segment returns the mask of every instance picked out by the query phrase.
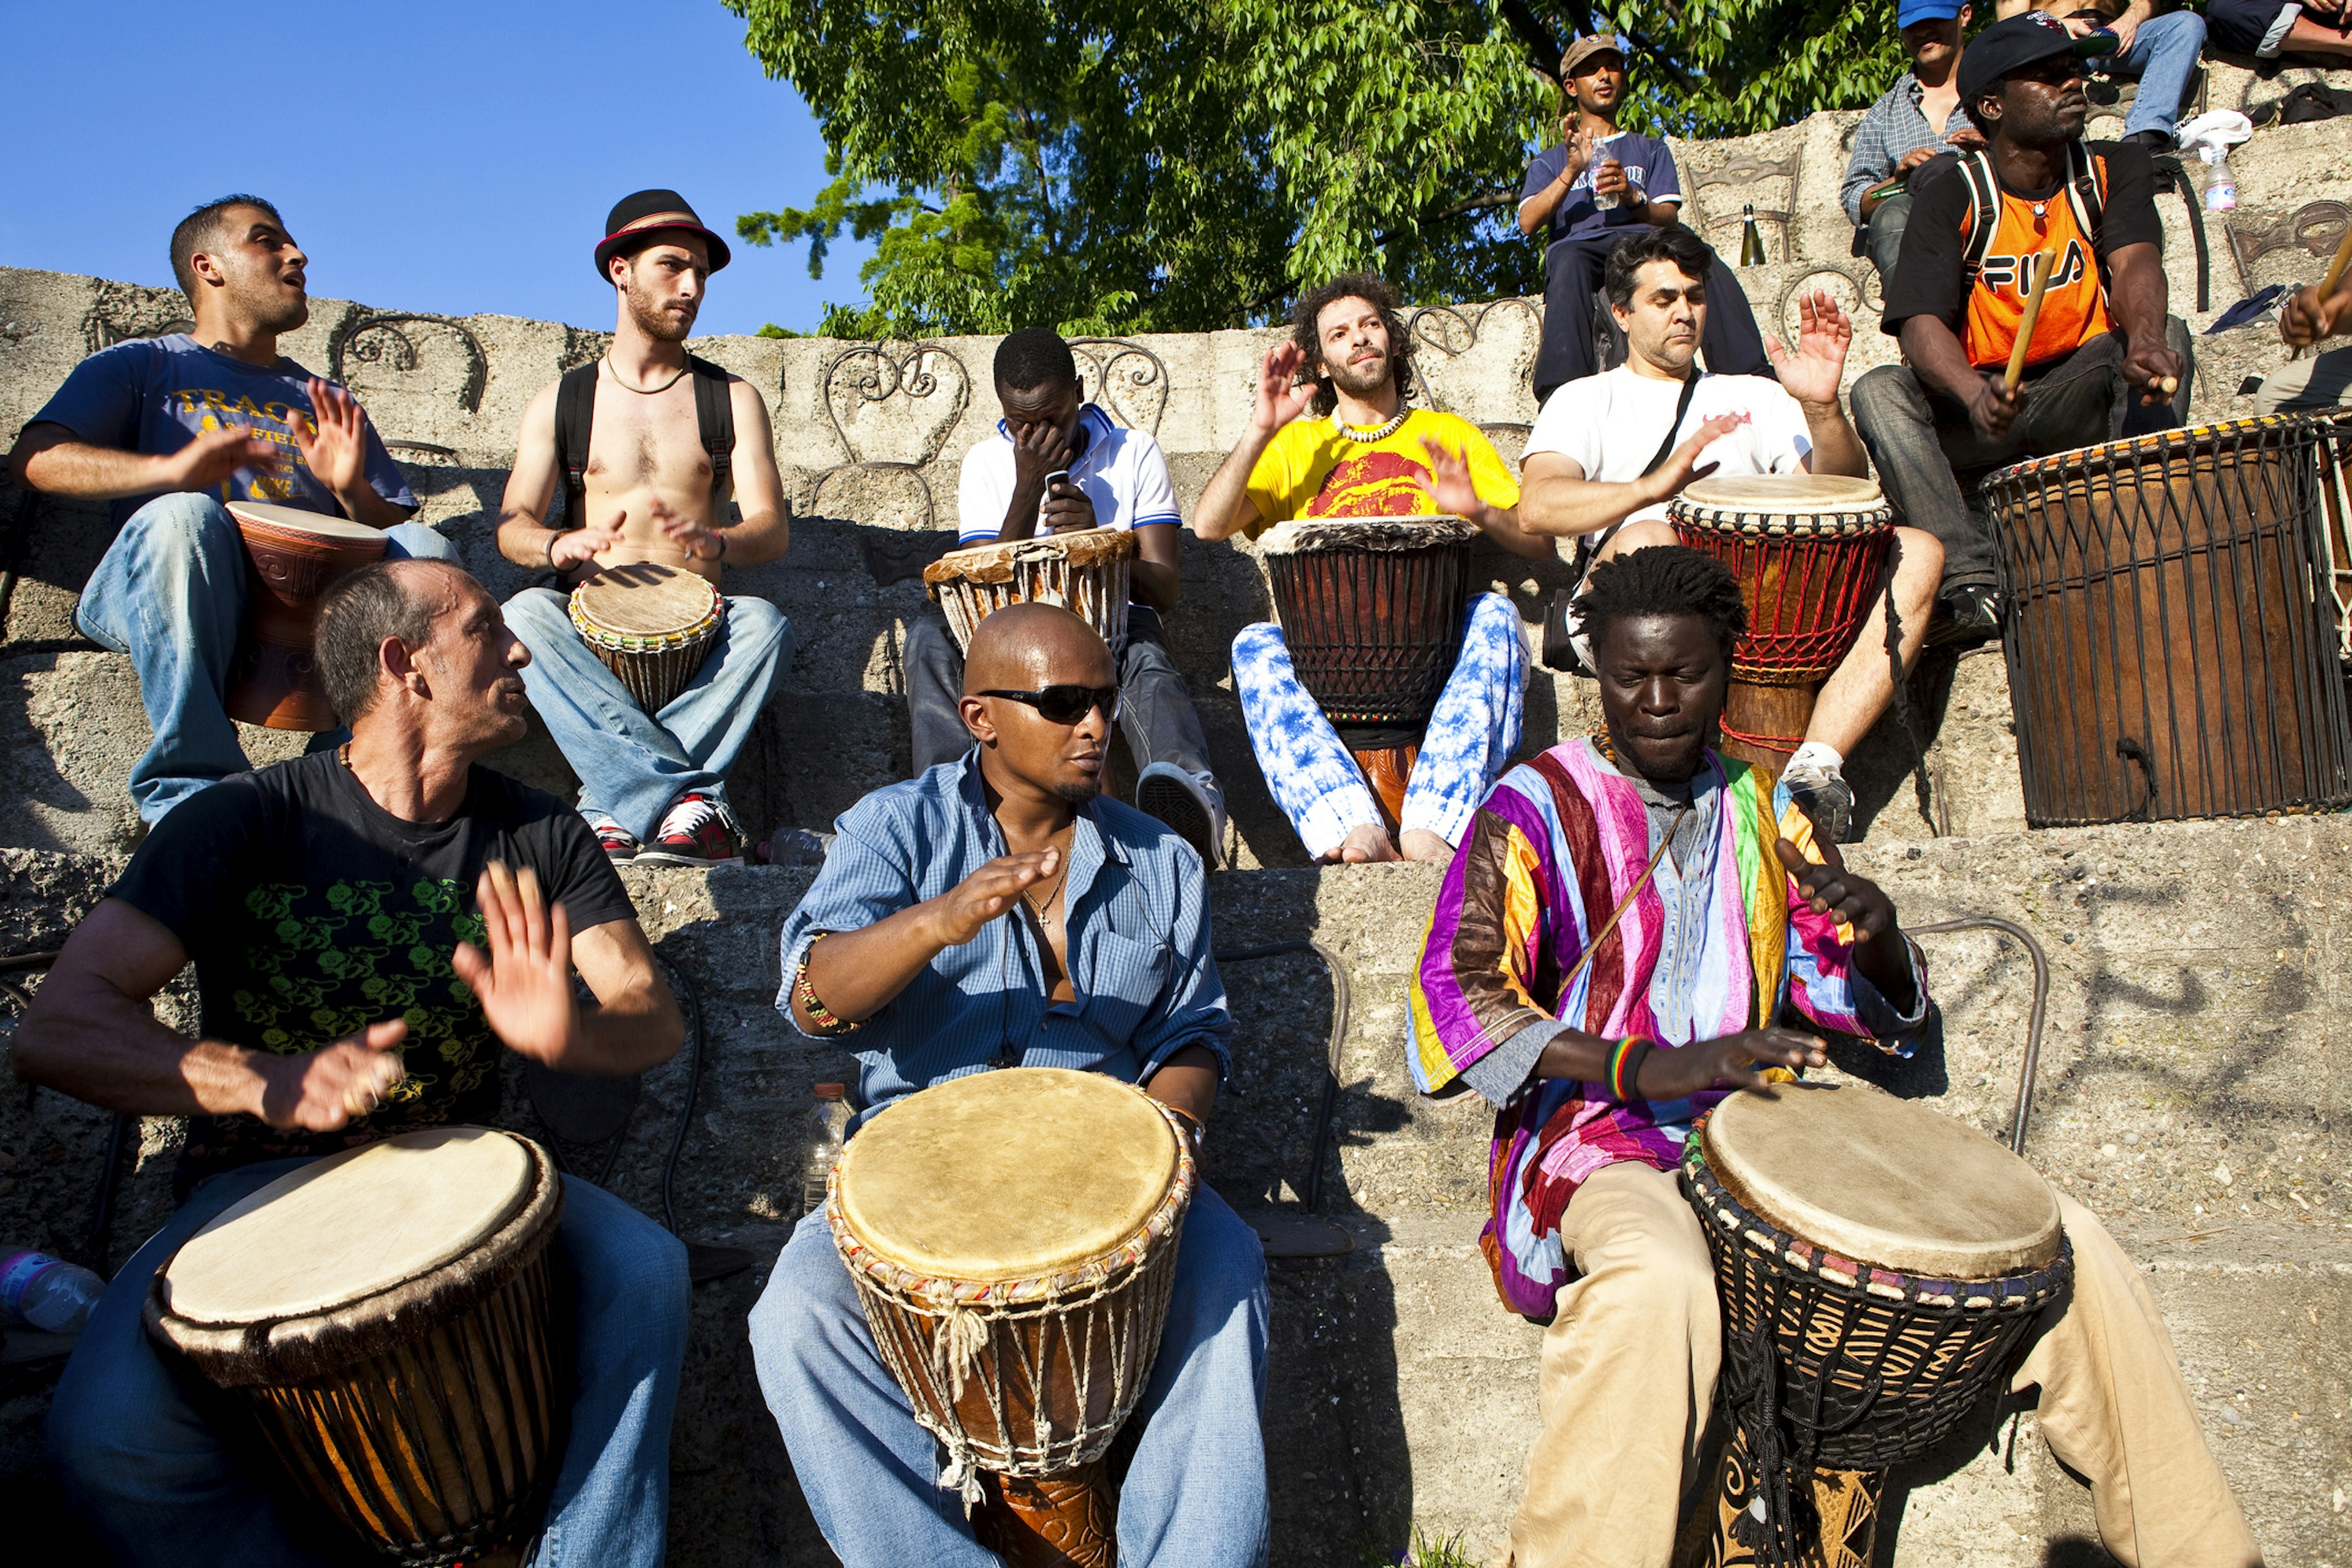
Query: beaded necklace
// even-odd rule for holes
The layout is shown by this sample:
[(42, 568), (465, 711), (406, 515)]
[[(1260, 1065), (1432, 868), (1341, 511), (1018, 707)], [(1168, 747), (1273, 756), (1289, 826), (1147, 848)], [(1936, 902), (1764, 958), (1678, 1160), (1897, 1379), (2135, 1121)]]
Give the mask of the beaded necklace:
[(1375, 444), (1395, 434), (1408, 416), (1409, 410), (1401, 406), (1397, 414), (1383, 425), (1367, 429), (1340, 424), (1334, 414), (1330, 420), (1336, 432), (1348, 440), (1361, 444)]

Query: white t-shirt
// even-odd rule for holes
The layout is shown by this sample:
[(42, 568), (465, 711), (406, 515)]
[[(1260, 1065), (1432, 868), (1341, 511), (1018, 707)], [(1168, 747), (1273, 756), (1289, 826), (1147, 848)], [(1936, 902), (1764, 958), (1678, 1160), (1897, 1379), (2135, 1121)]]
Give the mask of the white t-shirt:
[[(1564, 384), (1543, 404), (1524, 456), (1554, 451), (1577, 462), (1589, 480), (1626, 483), (1641, 478), (1664, 438), (1684, 388), (1682, 383), (1644, 376), (1623, 366)], [(1747, 414), (1749, 422), (1712, 442), (1701, 454), (1699, 466), (1717, 462), (1716, 476), (1735, 477), (1801, 472), (1812, 447), (1801, 405), (1773, 379), (1759, 376), (1703, 374), (1675, 435), (1676, 443), (1710, 417), (1727, 413)], [(1625, 521), (1665, 518), (1662, 504), (1632, 513)]]
[[(1085, 446), (1070, 464), (1070, 479), (1091, 501), (1100, 526), (1126, 530), (1155, 524), (1181, 524), (1181, 520), (1164, 454), (1151, 435), (1118, 426), (1091, 402), (1081, 408), (1076, 435)], [(974, 447), (961, 462), (959, 490), (960, 547), (992, 542), (998, 536), (1015, 489), (1014, 450), (1011, 435), (1001, 419), (995, 435)]]

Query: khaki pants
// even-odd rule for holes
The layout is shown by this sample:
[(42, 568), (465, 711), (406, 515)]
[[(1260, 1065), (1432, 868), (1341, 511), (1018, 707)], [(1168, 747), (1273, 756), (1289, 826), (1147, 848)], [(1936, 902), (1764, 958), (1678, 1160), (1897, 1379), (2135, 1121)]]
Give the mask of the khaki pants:
[[(1696, 1216), (1670, 1175), (1636, 1163), (1606, 1167), (1577, 1191), (1562, 1219), (1562, 1241), (1580, 1273), (1558, 1294), (1558, 1313), (1543, 1342), (1539, 1398), (1542, 1429), (1527, 1459), (1522, 1502), (1497, 1563), (1525, 1568), (1668, 1568), (1675, 1541), (1678, 1501), (1693, 1484), (1722, 1355), (1712, 1260)], [(2075, 1282), (2068, 1302), (2046, 1314), (2011, 1388), (2040, 1387), (2038, 1421), (2053, 1454), (2089, 1481), (2102, 1541), (2124, 1568), (2256, 1568), (2260, 1553), (2204, 1440), (2166, 1329), (2137, 1271), (2091, 1213), (2060, 1194), (2061, 1217), (2074, 1247)]]

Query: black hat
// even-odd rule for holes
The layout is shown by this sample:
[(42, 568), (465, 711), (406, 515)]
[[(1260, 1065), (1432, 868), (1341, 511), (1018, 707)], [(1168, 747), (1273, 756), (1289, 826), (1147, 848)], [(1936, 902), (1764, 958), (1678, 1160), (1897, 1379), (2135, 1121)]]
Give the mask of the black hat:
[(2013, 72), (2063, 55), (2085, 56), (2111, 52), (2116, 43), (2112, 33), (2096, 33), (2077, 40), (2061, 21), (2041, 11), (2032, 11), (1994, 23), (1963, 47), (1957, 89), (1962, 104), (1971, 103)]
[(638, 191), (622, 199), (612, 209), (606, 224), (607, 235), (595, 247), (594, 259), (599, 278), (609, 282), (609, 258), (651, 234), (667, 231), (690, 233), (701, 237), (707, 244), (712, 273), (726, 267), (731, 258), (724, 237), (703, 226), (690, 205), (674, 191), (662, 189)]

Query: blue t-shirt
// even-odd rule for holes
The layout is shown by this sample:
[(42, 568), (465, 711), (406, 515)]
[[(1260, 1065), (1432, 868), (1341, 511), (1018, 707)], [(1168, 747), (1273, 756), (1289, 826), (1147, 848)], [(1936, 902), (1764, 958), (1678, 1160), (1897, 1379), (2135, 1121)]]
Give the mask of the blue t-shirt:
[[(289, 407), (313, 416), (306, 371), (286, 357), (266, 371), (205, 347), (185, 333), (117, 344), (84, 359), (28, 424), (57, 423), (84, 444), (147, 455), (168, 455), (188, 445), (199, 433), (240, 425), (283, 449), (283, 464), (275, 475), (242, 468), (217, 487), (217, 500), (267, 501), (336, 517), (344, 510), (331, 490), (308, 468), (287, 424)], [(386, 501), (414, 510), (417, 503), (371, 422), (367, 429), (367, 479)], [(153, 496), (118, 499), (112, 509), (118, 524)]]
[[(1549, 241), (1596, 236), (1608, 229), (1630, 227), (1645, 222), (1636, 208), (1624, 203), (1607, 212), (1594, 205), (1592, 181), (1596, 166), (1612, 158), (1622, 166), (1633, 194), (1653, 200), (1681, 202), (1682, 194), (1673, 156), (1664, 141), (1622, 131), (1597, 143), (1591, 158), (1551, 215)], [(1556, 182), (1567, 163), (1567, 148), (1561, 144), (1542, 150), (1530, 163), (1523, 186), (1522, 203)]]

